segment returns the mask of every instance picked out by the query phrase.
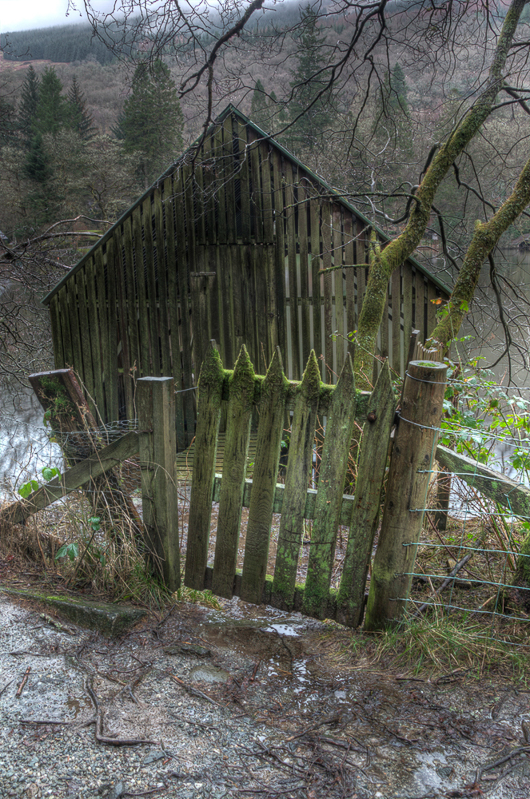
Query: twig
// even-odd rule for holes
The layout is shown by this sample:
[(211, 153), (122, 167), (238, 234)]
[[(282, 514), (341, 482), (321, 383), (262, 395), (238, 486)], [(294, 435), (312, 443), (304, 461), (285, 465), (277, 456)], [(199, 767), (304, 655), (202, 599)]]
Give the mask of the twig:
[(16, 697), (18, 698), (20, 697), (28, 679), (31, 670), (31, 666), (28, 666), (24, 676), (16, 693)]
[(191, 725), (199, 726), (205, 729), (212, 730), (217, 730), (220, 728), (215, 725), (211, 725), (201, 722), (199, 722), (187, 719), (170, 711), (170, 715), (174, 718)]
[(14, 680), (10, 680), (0, 691), (0, 697), (1, 697), (7, 688), (12, 684)]
[(510, 760), (517, 755), (521, 754), (525, 754), (530, 755), (530, 746), (523, 746), (515, 749), (506, 755), (498, 759), (492, 763), (486, 766), (482, 766), (478, 769), (476, 782), (480, 781), (484, 772), (491, 770), (504, 763)]
[(176, 682), (182, 687), (190, 694), (203, 699), (214, 705), (224, 707), (221, 703), (216, 701), (204, 693), (199, 690), (192, 687), (186, 684), (180, 679), (174, 675), (169, 675), (171, 679), (172, 679)]
[(95, 723), (95, 737), (97, 742), (115, 746), (130, 746), (142, 744), (150, 744), (154, 745), (158, 742), (142, 739), (112, 738), (102, 735), (103, 721), (103, 715), (96, 695), (89, 680), (87, 680), (85, 686), (88, 694), (94, 705), (96, 713), (95, 718), (89, 723)]
[(321, 726), (334, 723), (339, 721), (339, 716), (334, 716), (328, 719), (325, 719), (301, 732), (291, 736), (285, 740), (285, 743), (290, 742), (299, 738), (317, 729)]
[[(431, 596), (433, 598), (439, 595), (453, 580), (456, 575), (466, 564), (470, 560), (474, 553), (472, 552), (466, 555), (463, 559), (456, 564), (447, 577)], [(417, 616), (421, 614), (426, 609), (431, 606), (431, 603), (425, 603), (420, 606), (414, 615)]]

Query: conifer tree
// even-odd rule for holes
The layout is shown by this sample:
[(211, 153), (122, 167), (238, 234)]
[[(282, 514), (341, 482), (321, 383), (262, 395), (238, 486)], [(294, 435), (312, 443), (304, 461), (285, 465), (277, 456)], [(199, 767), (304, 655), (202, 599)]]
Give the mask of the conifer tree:
[(96, 131), (92, 117), (87, 108), (86, 99), (78, 84), (76, 76), (74, 74), (68, 95), (69, 111), (69, 126), (84, 140), (90, 140), (94, 136)]
[(184, 119), (177, 96), (176, 87), (168, 68), (161, 60), (157, 59), (151, 66), (144, 62), (137, 65), (133, 78), (131, 95), (126, 101), (116, 131), (117, 137), (122, 139), (124, 153), (135, 154), (138, 160), (138, 175), (146, 187), (170, 163), (178, 156), (183, 144), (182, 134)]
[(21, 92), (21, 99), (18, 111), (19, 127), (23, 137), (28, 144), (32, 139), (37, 112), (39, 97), (40, 81), (33, 67), (31, 64), (27, 71), (24, 83)]
[(53, 67), (46, 67), (41, 81), (38, 102), (36, 111), (35, 130), (42, 134), (49, 133), (53, 135), (57, 134), (62, 127), (68, 126), (69, 118), (69, 110), (67, 100), (61, 93), (63, 88), (62, 84)]
[[(319, 31), (317, 26), (319, 15), (309, 3), (300, 13), (300, 32), (298, 44), (297, 66), (292, 75), (291, 87), (292, 95), (289, 105), (289, 118), (294, 123), (287, 135), (288, 145), (296, 151), (311, 150), (320, 142), (325, 131), (331, 124), (334, 111), (333, 95), (327, 87), (329, 77), (326, 71), (327, 51), (324, 34)], [(320, 92), (324, 93), (319, 97)]]

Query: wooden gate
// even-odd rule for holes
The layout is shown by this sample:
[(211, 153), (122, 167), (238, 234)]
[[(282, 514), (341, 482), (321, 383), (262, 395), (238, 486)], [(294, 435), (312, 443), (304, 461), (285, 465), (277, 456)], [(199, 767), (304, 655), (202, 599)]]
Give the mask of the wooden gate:
[[(256, 377), (246, 349), (243, 345), (233, 372), (223, 370), (220, 354), (212, 341), (201, 370), (186, 557), (185, 584), (194, 589), (210, 588), (215, 594), (229, 598), (235, 594), (252, 603), (266, 603), (284, 609), (296, 609), (318, 618), (334, 618), (355, 627), (362, 618), (366, 578), (378, 516), (381, 490), (395, 408), (389, 369), (385, 363), (366, 410), (354, 497), (343, 494), (359, 393), (355, 391), (351, 359), (347, 358), (336, 386), (323, 386), (314, 352), (310, 354), (302, 380), (289, 382), (284, 375), (279, 348), (275, 353), (265, 377)], [(222, 476), (215, 476), (216, 451), (222, 399), (228, 400), (227, 425)], [(289, 451), (284, 485), (276, 483), (287, 409), (291, 415)], [(255, 462), (252, 481), (245, 478), (253, 409), (259, 413)], [(296, 582), (306, 520), (313, 520), (305, 583)], [(325, 426), (325, 438), (319, 461), (317, 488), (309, 488), (314, 469), (314, 440), (317, 417)], [(219, 499), (217, 533), (213, 566), (207, 565), (213, 496)], [(281, 513), (272, 573), (268, 573), (272, 513)], [(243, 505), (249, 508), (242, 570), (237, 569)], [(335, 563), (335, 543), (341, 526), (348, 540), (342, 564)]]

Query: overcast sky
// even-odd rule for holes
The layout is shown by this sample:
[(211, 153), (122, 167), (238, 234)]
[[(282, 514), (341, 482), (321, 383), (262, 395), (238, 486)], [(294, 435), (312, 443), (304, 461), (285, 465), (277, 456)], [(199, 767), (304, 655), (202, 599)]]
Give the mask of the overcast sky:
[[(81, 17), (79, 10), (70, 9), (67, 17), (68, 0), (0, 0), (0, 33), (52, 26), (84, 21), (85, 17)], [(83, 3), (77, 3), (79, 8)]]

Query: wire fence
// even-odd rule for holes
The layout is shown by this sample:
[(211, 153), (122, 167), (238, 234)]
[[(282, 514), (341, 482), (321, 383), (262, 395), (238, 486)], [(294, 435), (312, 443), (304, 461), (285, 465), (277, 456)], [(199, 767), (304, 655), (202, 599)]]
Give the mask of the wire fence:
[[(395, 598), (406, 603), (408, 618), (419, 618), (429, 614), (436, 617), (466, 617), (488, 621), (488, 635), (505, 643), (527, 645), (521, 638), (528, 630), (525, 623), (530, 621), (530, 559), (527, 578), (525, 567), (528, 557), (522, 550), (530, 529), (530, 495), (527, 455), (530, 459), (526, 402), (519, 404), (519, 415), (506, 418), (496, 427), (487, 415), (467, 425), (448, 416), (438, 428), (432, 428), (452, 449), (461, 451), (475, 462), (472, 471), (438, 469), (433, 463), (433, 467), (422, 472), (432, 475), (424, 507), (411, 508), (410, 513), (424, 513), (424, 522), (419, 540), (406, 542), (405, 546), (414, 548), (416, 556), (414, 570), (400, 575), (411, 582), (410, 596)], [(520, 397), (511, 398), (510, 393), (530, 389), (519, 386), (508, 388), (489, 382), (487, 388), (489, 395), (501, 396), (509, 410)], [(468, 390), (470, 386), (468, 381), (449, 381), (448, 386)], [(494, 486), (503, 485), (502, 504), (494, 498)], [(497, 475), (484, 474), (482, 468), (485, 462)], [(515, 492), (519, 492), (518, 512), (515, 508)], [(528, 513), (520, 512), (521, 504), (528, 506)], [(483, 491), (473, 485), (480, 480)], [(445, 495), (445, 502), (441, 508), (439, 499)], [(491, 490), (484, 488), (490, 480)]]

